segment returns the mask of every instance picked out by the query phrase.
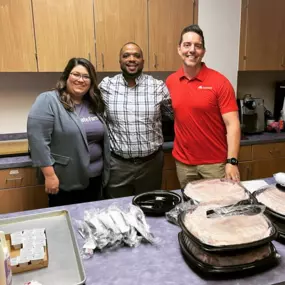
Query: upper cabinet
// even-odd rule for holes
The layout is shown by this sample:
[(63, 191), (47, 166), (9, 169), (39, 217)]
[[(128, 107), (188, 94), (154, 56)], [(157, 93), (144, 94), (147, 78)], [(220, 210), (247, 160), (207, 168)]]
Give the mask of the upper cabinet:
[(37, 71), (37, 67), (33, 24), (31, 1), (29, 0), (0, 0), (0, 37), (1, 41), (0, 48), (0, 71), (10, 72), (33, 71)]
[(241, 28), (239, 70), (285, 70), (285, 58), (284, 60), (285, 52), (285, 19), (284, 15), (285, 7), (285, 0), (243, 0), (242, 3)]
[(96, 67), (97, 71), (120, 72), (119, 55), (121, 47), (128, 42), (135, 42), (143, 49), (145, 64), (144, 71), (175, 71), (180, 67), (181, 61), (177, 53), (177, 47), (181, 31), (184, 27), (197, 22), (197, 1), (192, 0), (65, 0), (0, 0), (0, 37), (2, 41), (0, 47), (0, 71), (29, 71), (52, 72), (62, 72), (69, 59), (73, 57), (81, 57), (89, 59)]
[[(89, 59), (94, 65), (96, 61), (95, 56), (94, 20), (93, 19), (93, 0), (36, 0), (32, 0), (33, 5), (35, 30), (38, 64), (39, 71), (62, 71), (71, 57), (83, 57)], [(20, 0), (16, 2), (22, 2)]]
[(148, 26), (147, 19), (147, 0), (94, 0), (96, 45), (97, 61), (97, 71), (120, 71), (119, 60), (119, 53), (122, 46), (128, 42), (135, 42), (141, 47), (144, 53), (145, 65), (145, 70), (147, 70), (148, 62), (148, 34), (147, 30)]
[(148, 0), (149, 26), (149, 71), (173, 71), (178, 69), (181, 65), (181, 60), (177, 52), (177, 48), (181, 31), (185, 27), (194, 23), (194, 15), (196, 14), (195, 1), (191, 0)]

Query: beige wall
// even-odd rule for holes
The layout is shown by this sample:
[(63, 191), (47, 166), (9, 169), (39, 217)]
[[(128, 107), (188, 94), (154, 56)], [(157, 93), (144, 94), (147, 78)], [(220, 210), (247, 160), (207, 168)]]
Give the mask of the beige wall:
[(241, 6), (241, 0), (199, 0), (198, 15), (198, 23), (204, 33), (206, 50), (204, 60), (208, 67), (212, 68), (220, 72), (228, 78), (236, 91), (237, 89), (237, 77), (239, 54), (240, 30)]
[(15, 133), (26, 132), (27, 115), (32, 104), (39, 93), (53, 88), (58, 77), (58, 74), (54, 73), (0, 73), (0, 97), (1, 101), (0, 108), (0, 133)]
[[(37, 95), (54, 87), (61, 73), (0, 73), (0, 125), (0, 134), (17, 133), (21, 133), (26, 132), (27, 115)], [(155, 72), (151, 73), (155, 78), (164, 80), (170, 73), (166, 72)], [(112, 76), (116, 73), (98, 73), (98, 82), (100, 82), (104, 76)]]

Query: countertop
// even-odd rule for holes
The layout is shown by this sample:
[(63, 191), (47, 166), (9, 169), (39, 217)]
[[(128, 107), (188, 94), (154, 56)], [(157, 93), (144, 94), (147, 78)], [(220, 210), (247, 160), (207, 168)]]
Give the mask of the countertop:
[[(86, 285), (144, 285), (148, 284), (155, 285), (183, 285), (187, 284), (200, 285), (267, 285), (285, 281), (285, 246), (278, 242), (274, 241), (274, 244), (277, 250), (282, 257), (279, 265), (265, 272), (244, 278), (216, 281), (203, 279), (191, 270), (185, 262), (181, 254), (178, 242), (177, 235), (180, 231), (179, 227), (169, 223), (164, 217), (146, 217), (147, 222), (150, 226), (152, 233), (162, 241), (156, 246), (148, 244), (142, 244), (135, 248), (123, 247), (115, 250), (102, 253), (96, 252), (92, 258), (87, 260), (83, 260), (87, 278)], [(122, 199), (105, 200), (96, 202), (72, 205), (61, 207), (1, 215), (0, 218), (6, 218), (41, 212), (51, 211), (63, 209), (67, 209), (72, 217), (73, 224), (75, 220), (82, 220), (84, 216), (84, 211), (96, 208), (99, 209), (105, 208), (114, 203), (120, 206), (126, 207), (131, 201), (132, 197), (120, 198)], [(83, 244), (83, 240), (76, 231), (76, 235), (80, 248)], [(41, 281), (37, 279), (36, 270), (34, 280)], [(272, 183), (273, 179), (266, 181)]]
[[(245, 138), (241, 140), (241, 146), (248, 145), (261, 144), (272, 143), (281, 142), (285, 142), (285, 134), (284, 132), (280, 133), (267, 133), (265, 132), (261, 134), (251, 135), (246, 136)], [(33, 165), (30, 158), (27, 154), (23, 156), (6, 157), (0, 158), (0, 169), (4, 169), (16, 167), (25, 167)], [(173, 146), (173, 142), (165, 142), (163, 145), (163, 149), (165, 152), (169, 152), (172, 150)]]

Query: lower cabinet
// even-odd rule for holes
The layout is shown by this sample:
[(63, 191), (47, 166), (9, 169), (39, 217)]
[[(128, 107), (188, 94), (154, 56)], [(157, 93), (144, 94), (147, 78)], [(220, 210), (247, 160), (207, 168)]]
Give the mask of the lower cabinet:
[(164, 155), (164, 162), (163, 173), (161, 189), (166, 190), (171, 190), (180, 189), (180, 185), (177, 177), (176, 170), (175, 160), (174, 159), (171, 152), (165, 152)]
[(266, 144), (247, 146), (242, 146), (240, 153), (247, 153), (247, 155), (240, 159), (239, 167), (241, 179), (242, 181), (246, 180), (259, 179), (268, 177), (272, 177), (274, 173), (281, 172), (285, 172), (285, 143), (270, 143)]
[(48, 197), (44, 189), (44, 185), (40, 185), (36, 186), (32, 186), (15, 188), (0, 189), (0, 214), (2, 214), (20, 211), (31, 210), (35, 209), (44, 208), (48, 206)]
[(238, 168), (239, 166), (240, 176), (241, 181), (244, 181), (252, 179), (251, 176), (252, 178), (252, 162), (240, 162)]

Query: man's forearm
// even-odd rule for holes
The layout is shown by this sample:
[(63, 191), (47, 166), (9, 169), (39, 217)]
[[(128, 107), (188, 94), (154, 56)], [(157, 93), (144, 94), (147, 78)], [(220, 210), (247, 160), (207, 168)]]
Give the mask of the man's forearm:
[(240, 126), (238, 121), (237, 123), (231, 124), (227, 127), (227, 143), (228, 147), (227, 158), (238, 158), (239, 151), (240, 147), (240, 137), (241, 139)]

